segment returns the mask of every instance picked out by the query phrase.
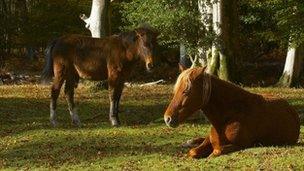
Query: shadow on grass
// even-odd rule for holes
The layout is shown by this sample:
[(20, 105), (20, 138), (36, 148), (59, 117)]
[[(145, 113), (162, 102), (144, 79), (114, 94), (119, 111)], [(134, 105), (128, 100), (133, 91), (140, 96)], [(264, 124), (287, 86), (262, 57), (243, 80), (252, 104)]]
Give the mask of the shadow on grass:
[[(0, 132), (1, 137), (14, 134), (19, 134), (25, 131), (49, 128), (53, 127), (49, 124), (49, 99), (45, 98), (41, 99), (29, 98), (0, 98), (0, 124), (2, 128)], [(142, 125), (146, 125), (150, 123), (163, 123), (163, 114), (166, 104), (154, 103), (147, 104), (143, 101), (135, 104), (122, 103), (121, 106), (120, 119), (122, 123), (122, 127), (127, 126)], [(95, 99), (93, 100), (86, 100), (78, 103), (78, 111), (82, 124), (82, 128), (91, 127), (89, 128), (99, 127), (102, 125), (109, 126), (108, 115), (109, 104), (107, 99), (100, 102)], [(69, 113), (67, 109), (67, 105), (63, 98), (58, 103), (57, 112), (59, 127), (60, 128), (70, 129), (75, 128), (71, 123)]]
[[(122, 111), (120, 115), (123, 129), (111, 128), (108, 122), (108, 112), (109, 104), (107, 100), (89, 99), (79, 102), (78, 109), (83, 125), (80, 129), (71, 126), (68, 112), (66, 102), (61, 98), (58, 103), (58, 121), (62, 124), (57, 128), (52, 128), (49, 123), (49, 98), (0, 98), (0, 137), (5, 138), (0, 145), (5, 148), (0, 149), (0, 166), (11, 167), (22, 167), (26, 165), (53, 166), (60, 166), (64, 163), (75, 163), (88, 162), (93, 160), (108, 159), (127, 156), (136, 156), (156, 154), (173, 156), (182, 151), (178, 144), (172, 145), (170, 140), (179, 139), (178, 134), (170, 135), (163, 133), (161, 129), (157, 128), (162, 123), (163, 113), (166, 105), (154, 99), (147, 104), (145, 100), (135, 103), (128, 101), (122, 102), (121, 107)], [(132, 130), (132, 126), (139, 127), (139, 129)], [(147, 127), (151, 130), (147, 136)], [(145, 126), (151, 122), (156, 124), (152, 124)], [(26, 139), (33, 135), (32, 139)]]
[[(0, 98), (0, 124), (2, 128), (0, 130), (0, 137), (16, 134), (19, 134), (26, 131), (43, 129), (52, 127), (49, 123), (49, 98)], [(153, 96), (149, 98), (149, 103), (147, 104), (146, 100), (141, 100), (137, 99), (135, 104), (131, 102), (134, 97), (130, 96), (123, 100), (120, 109), (121, 111), (119, 115), (122, 123), (122, 127), (127, 126), (142, 125), (146, 125), (150, 123), (163, 123), (163, 114), (167, 105), (164, 101), (160, 101), (156, 100), (161, 96)], [(82, 122), (82, 128), (88, 127), (93, 128), (103, 126), (110, 126), (108, 120), (108, 114), (109, 104), (108, 99), (101, 99), (96, 98), (90, 99), (88, 98), (82, 101), (76, 98), (78, 106), (79, 115)], [(61, 98), (58, 103), (57, 114), (58, 114), (59, 128), (70, 129), (76, 128), (71, 125), (69, 113), (67, 109), (67, 105), (64, 99)], [(302, 118), (304, 115), (304, 103), (303, 106), (300, 102), (294, 105)], [(196, 120), (195, 123), (202, 123), (202, 120)], [(299, 101), (303, 99), (293, 99), (293, 101)], [(303, 118), (300, 124), (304, 124)]]
[[(122, 161), (124, 157), (137, 156), (145, 156), (153, 154), (175, 156), (182, 150), (179, 146), (168, 143), (159, 144), (159, 137), (157, 136), (125, 134), (126, 135), (111, 135), (107, 134), (102, 136), (96, 134), (89, 137), (83, 137), (71, 136), (74, 134), (64, 135), (60, 135), (54, 136), (48, 138), (38, 139), (24, 143), (2, 151), (0, 149), (0, 157), (5, 160), (5, 167), (19, 167), (27, 165), (37, 165), (41, 166), (45, 165), (54, 167), (59, 166), (65, 163), (73, 164), (78, 164), (82, 162), (89, 162), (99, 160), (110, 160), (118, 157), (122, 157)], [(163, 136), (160, 133), (159, 136)]]

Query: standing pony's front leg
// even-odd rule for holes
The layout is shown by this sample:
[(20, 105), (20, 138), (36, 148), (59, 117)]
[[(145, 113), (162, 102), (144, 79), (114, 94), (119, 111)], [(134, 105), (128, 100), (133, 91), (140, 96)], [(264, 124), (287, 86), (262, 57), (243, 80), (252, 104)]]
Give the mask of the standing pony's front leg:
[(124, 86), (124, 82), (120, 73), (118, 72), (112, 72), (109, 76), (108, 80), (109, 96), (110, 104), (109, 119), (113, 127), (114, 126), (119, 126), (120, 124), (118, 113), (119, 113), (119, 103), (122, 92)]
[(118, 117), (119, 109), (119, 104), (121, 95), (123, 88), (123, 83), (120, 83), (114, 87), (109, 86), (109, 90), (110, 92), (109, 96), (110, 100), (110, 105), (109, 118), (112, 125), (113, 126), (119, 126), (120, 124), (119, 115)]

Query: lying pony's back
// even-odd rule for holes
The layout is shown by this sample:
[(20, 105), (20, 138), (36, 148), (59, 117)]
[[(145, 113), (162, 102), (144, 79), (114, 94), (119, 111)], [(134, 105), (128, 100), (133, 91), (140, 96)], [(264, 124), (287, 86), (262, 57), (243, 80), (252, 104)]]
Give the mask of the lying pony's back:
[(255, 121), (256, 127), (253, 122), (248, 122), (252, 129), (252, 134), (256, 133), (256, 139), (257, 143), (260, 143), (266, 145), (274, 145), (293, 144), (297, 142), (299, 136), (300, 126), (299, 116), (295, 109), (291, 106), (290, 106), (286, 100), (267, 95), (262, 95), (261, 106), (257, 106), (258, 110), (257, 112), (252, 114), (256, 122)]

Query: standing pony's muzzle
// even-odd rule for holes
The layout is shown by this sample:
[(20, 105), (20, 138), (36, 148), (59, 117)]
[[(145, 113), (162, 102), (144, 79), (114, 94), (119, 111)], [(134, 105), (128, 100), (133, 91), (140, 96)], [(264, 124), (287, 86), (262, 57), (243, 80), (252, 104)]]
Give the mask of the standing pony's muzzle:
[(146, 69), (148, 72), (152, 72), (154, 67), (153, 62), (153, 58), (151, 57), (147, 57), (145, 62), (146, 64)]

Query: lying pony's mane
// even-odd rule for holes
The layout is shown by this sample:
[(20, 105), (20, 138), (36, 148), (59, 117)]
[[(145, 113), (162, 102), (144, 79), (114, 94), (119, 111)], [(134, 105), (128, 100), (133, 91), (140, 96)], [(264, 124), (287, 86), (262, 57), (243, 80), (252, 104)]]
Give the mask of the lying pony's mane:
[[(177, 79), (177, 80), (174, 87), (174, 94), (178, 91), (178, 87), (179, 87), (181, 83), (185, 83), (186, 84), (186, 88), (182, 91), (189, 90), (192, 86), (192, 81), (191, 76), (193, 76), (193, 74), (191, 74), (199, 69), (200, 68), (191, 68), (182, 72)], [(210, 75), (203, 71), (203, 78), (202, 82), (203, 86), (202, 93), (202, 101), (203, 107), (207, 102), (208, 104), (209, 99), (211, 95), (211, 86), (212, 88), (211, 81), (211, 75)]]
[(188, 69), (182, 72), (178, 77), (176, 82), (174, 86), (173, 92), (176, 93), (178, 88), (183, 81), (184, 80), (186, 80), (186, 89), (189, 89), (190, 88), (192, 83), (190, 79), (191, 72), (192, 74), (194, 71), (194, 69), (190, 69), (192, 68)]

